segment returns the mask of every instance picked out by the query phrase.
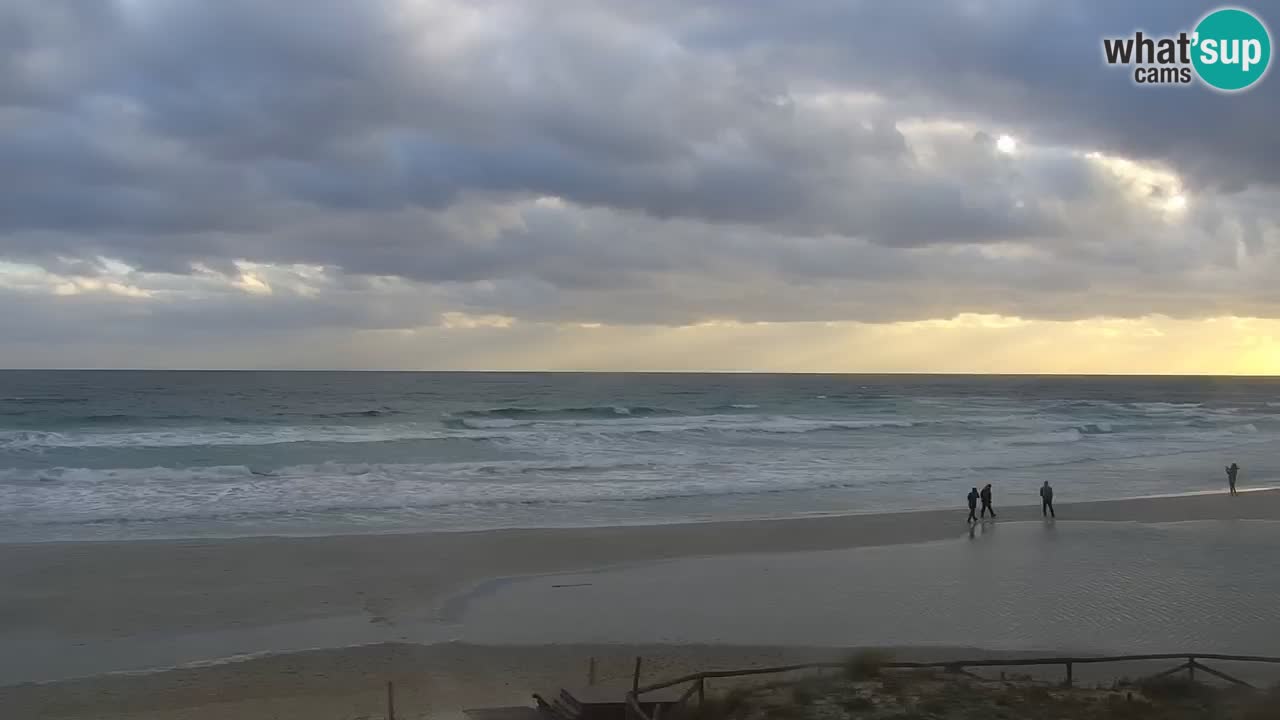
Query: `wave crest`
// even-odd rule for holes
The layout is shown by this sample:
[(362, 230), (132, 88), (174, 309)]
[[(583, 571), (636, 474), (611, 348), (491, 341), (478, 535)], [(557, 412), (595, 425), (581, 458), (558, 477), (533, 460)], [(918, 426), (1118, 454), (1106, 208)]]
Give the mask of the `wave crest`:
[(465, 410), (452, 414), (456, 417), (471, 418), (499, 418), (512, 419), (543, 418), (554, 419), (595, 418), (606, 419), (624, 417), (646, 417), (668, 415), (679, 415), (678, 411), (669, 409), (644, 406), (586, 406), (582, 407), (548, 408), (504, 407), (482, 410)]

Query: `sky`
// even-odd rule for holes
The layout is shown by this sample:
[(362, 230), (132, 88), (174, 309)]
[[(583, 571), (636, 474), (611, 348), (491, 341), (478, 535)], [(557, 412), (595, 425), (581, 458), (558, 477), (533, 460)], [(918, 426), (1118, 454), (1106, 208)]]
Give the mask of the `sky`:
[[(1129, 71), (1103, 64), (1101, 38), (1187, 30), (1216, 3), (1188, 1), (1016, 0), (361, 0), (0, 0), (0, 367), (277, 368), (1280, 374), (1280, 81), (1273, 73), (1245, 93), (1223, 94), (1201, 86), (1137, 87)], [(1280, 23), (1280, 5), (1258, 2), (1262, 19)]]

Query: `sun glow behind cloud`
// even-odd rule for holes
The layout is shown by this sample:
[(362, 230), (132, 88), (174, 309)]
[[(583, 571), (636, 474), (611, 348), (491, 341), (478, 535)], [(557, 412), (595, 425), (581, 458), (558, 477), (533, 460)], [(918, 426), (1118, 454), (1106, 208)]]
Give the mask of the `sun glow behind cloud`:
[[(1033, 321), (997, 316), (960, 316), (953, 319), (876, 325), (857, 323), (715, 323), (677, 328), (563, 328), (513, 327), (525, 341), (502, 358), (466, 357), (475, 366), (502, 369), (536, 367), (564, 370), (694, 371), (701, 370), (791, 372), (889, 372), (1110, 374), (1114, 373), (1266, 375), (1280, 372), (1280, 321), (1233, 318), (1186, 320), (1152, 317), (1129, 320)], [(469, 346), (468, 339), (455, 333), (449, 337), (456, 347)]]

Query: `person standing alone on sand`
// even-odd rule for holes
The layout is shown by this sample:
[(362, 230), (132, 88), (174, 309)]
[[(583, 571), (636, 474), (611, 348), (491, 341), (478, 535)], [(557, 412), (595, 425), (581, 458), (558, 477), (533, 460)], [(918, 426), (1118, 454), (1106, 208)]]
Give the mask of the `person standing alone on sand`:
[(984, 518), (989, 510), (993, 519), (997, 516), (992, 506), (992, 488), (991, 484), (986, 484), (980, 492), (981, 506), (981, 517)]
[(1040, 495), (1042, 499), (1042, 515), (1047, 515), (1056, 519), (1056, 514), (1053, 507), (1053, 489), (1047, 480), (1046, 480), (1040, 489)]
[(1226, 472), (1229, 484), (1229, 493), (1233, 496), (1237, 494), (1236, 486), (1239, 467), (1234, 461), (1231, 465), (1226, 467)]
[(976, 515), (977, 505), (979, 494), (978, 490), (975, 486), (967, 496), (969, 510), (968, 521), (970, 523), (975, 523), (979, 521)]

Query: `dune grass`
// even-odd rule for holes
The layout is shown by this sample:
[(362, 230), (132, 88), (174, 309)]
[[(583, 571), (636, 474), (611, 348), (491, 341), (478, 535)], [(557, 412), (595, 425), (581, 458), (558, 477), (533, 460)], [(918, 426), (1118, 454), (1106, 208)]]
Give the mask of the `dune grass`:
[(1001, 679), (982, 679), (944, 672), (891, 670), (884, 667), (890, 658), (882, 653), (862, 653), (849, 659), (841, 673), (739, 687), (709, 696), (706, 703), (674, 713), (675, 720), (837, 720), (860, 718), (871, 720), (1021, 720), (1025, 718), (1051, 718), (1065, 720), (1280, 720), (1280, 689), (1265, 691), (1208, 685), (1180, 677), (1120, 681), (1107, 688), (1068, 688), (1052, 682), (1037, 681), (1030, 676), (1007, 676)]

